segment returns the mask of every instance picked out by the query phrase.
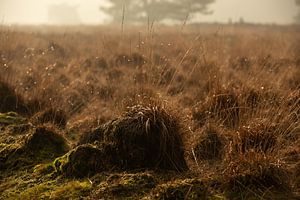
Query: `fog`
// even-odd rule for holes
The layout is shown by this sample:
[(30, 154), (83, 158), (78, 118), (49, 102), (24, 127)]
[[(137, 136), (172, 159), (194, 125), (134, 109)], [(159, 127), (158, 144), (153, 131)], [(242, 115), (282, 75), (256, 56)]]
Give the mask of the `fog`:
[[(83, 24), (104, 24), (109, 23), (111, 18), (99, 10), (99, 7), (108, 5), (105, 0), (25, 0), (0, 0), (0, 18), (2, 24)], [(295, 5), (294, 0), (217, 0), (212, 4), (208, 8), (214, 12), (210, 15), (203, 15), (199, 14), (193, 21), (206, 22), (220, 22), (225, 23), (229, 21), (235, 22), (240, 20), (242, 17), (246, 22), (257, 23), (266, 23), (289, 24), (294, 22), (294, 18), (299, 10)]]

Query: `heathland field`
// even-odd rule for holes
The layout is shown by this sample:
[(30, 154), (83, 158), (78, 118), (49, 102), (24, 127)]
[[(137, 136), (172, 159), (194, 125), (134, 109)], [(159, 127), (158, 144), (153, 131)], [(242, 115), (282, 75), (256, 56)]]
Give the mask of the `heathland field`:
[(300, 26), (209, 25), (170, 27), (150, 25), (123, 29), (109, 26), (91, 27), (0, 27), (0, 199), (158, 199), (162, 200), (185, 199), (300, 199)]

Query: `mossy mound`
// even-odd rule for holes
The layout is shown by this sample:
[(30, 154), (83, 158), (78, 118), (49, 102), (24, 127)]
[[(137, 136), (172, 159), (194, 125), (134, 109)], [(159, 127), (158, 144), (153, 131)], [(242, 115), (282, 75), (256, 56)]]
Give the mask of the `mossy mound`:
[(156, 187), (153, 191), (150, 198), (148, 199), (167, 200), (183, 200), (188, 199), (192, 200), (207, 199), (208, 197), (208, 190), (204, 183), (200, 180), (196, 179), (186, 179), (182, 180), (177, 180), (167, 183), (162, 184)]
[(102, 198), (109, 199), (140, 199), (147, 194), (154, 188), (156, 184), (156, 180), (155, 179), (151, 173), (138, 173), (134, 174), (113, 174), (109, 176), (106, 180), (100, 183), (97, 187), (99, 187), (91, 196), (92, 199), (96, 199), (100, 197)]
[(14, 152), (22, 146), (22, 141), (24, 141), (25, 135), (26, 133), (31, 127), (30, 123), (28, 123), (26, 118), (21, 117), (21, 116), (14, 112), (9, 112), (7, 113), (0, 113), (0, 170), (4, 169), (5, 162), (8, 158)]
[(53, 159), (66, 153), (69, 149), (68, 143), (62, 135), (56, 132), (53, 128), (45, 126), (40, 126), (35, 128), (23, 138), (22, 137), (23, 141), (18, 141), (18, 143), (10, 144), (10, 146), (14, 146), (18, 147), (7, 153), (3, 160), (5, 168), (12, 170), (24, 166), (31, 166), (38, 163), (52, 160)]
[(91, 176), (99, 172), (110, 170), (114, 167), (113, 163), (115, 163), (114, 159), (118, 159), (110, 153), (108, 146), (102, 149), (92, 145), (88, 144), (86, 145), (81, 145), (72, 150), (63, 156), (58, 158), (53, 162), (57, 172), (62, 173), (67, 177), (71, 177), (82, 178), (87, 176)]
[(35, 130), (27, 139), (25, 143), (25, 147), (28, 149), (32, 150), (36, 150), (38, 151), (42, 149), (46, 149), (50, 151), (54, 156), (58, 156), (65, 152), (69, 150), (69, 148), (67, 142), (63, 136), (61, 134), (57, 133), (55, 129), (51, 127), (45, 126), (40, 126), (35, 129)]
[(91, 143), (95, 143), (102, 148), (109, 144), (111, 151), (111, 156), (114, 156), (116, 167), (122, 170), (151, 169), (159, 169), (183, 171), (188, 169), (184, 156), (184, 151), (182, 137), (183, 133), (183, 129), (178, 118), (173, 115), (162, 105), (155, 104), (146, 106), (139, 105), (128, 108), (127, 112), (122, 116), (101, 126), (90, 133), (84, 135), (80, 140), (79, 144)]

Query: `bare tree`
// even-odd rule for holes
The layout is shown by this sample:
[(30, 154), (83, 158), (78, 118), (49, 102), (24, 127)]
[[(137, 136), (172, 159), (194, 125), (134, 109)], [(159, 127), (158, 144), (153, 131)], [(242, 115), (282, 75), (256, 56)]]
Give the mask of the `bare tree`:
[(198, 13), (207, 14), (212, 13), (209, 11), (207, 6), (216, 0), (125, 0), (109, 0), (111, 7), (101, 7), (101, 11), (102, 10), (109, 15), (112, 16), (114, 21), (119, 21), (122, 17), (124, 9), (125, 11), (126, 20), (131, 22), (138, 23), (147, 21), (149, 19), (158, 21), (169, 20), (177, 21), (181, 21), (185, 19), (187, 15), (192, 15)]

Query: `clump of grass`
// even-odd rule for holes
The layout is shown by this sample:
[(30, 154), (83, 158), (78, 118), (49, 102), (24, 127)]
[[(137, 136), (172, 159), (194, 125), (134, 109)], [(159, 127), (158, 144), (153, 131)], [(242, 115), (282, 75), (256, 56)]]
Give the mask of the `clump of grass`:
[(295, 121), (299, 120), (300, 110), (300, 90), (295, 90), (297, 91), (294, 91), (287, 96), (285, 103), (290, 109), (291, 111), (291, 116), (294, 120)]
[(285, 171), (275, 159), (267, 155), (262, 153), (252, 152), (248, 152), (244, 154), (237, 154), (229, 159), (229, 163), (225, 166), (227, 166), (223, 173), (224, 183), (226, 184), (227, 190), (231, 192), (232, 194), (261, 197), (265, 192), (269, 191), (284, 192), (288, 192), (290, 188), (287, 181), (287, 175)]
[(104, 70), (108, 69), (108, 64), (105, 58), (101, 57), (97, 57), (93, 58), (89, 58), (85, 60), (82, 64), (82, 66), (86, 69), (92, 68), (90, 69), (94, 70)]
[(163, 87), (165, 86), (169, 86), (171, 84), (174, 77), (176, 73), (176, 69), (175, 67), (167, 66), (163, 66), (159, 71), (160, 74), (158, 75), (160, 76), (158, 82), (159, 85)]
[(288, 83), (289, 88), (296, 90), (299, 90), (300, 88), (300, 72), (299, 68), (295, 68), (297, 69), (292, 72), (294, 73), (291, 73), (291, 75), (287, 81)]
[(66, 112), (71, 116), (75, 115), (81, 112), (87, 106), (88, 102), (85, 96), (82, 95), (82, 93), (76, 90), (70, 89), (68, 89), (64, 95), (65, 95), (64, 101), (65, 109), (66, 107)]
[[(157, 103), (152, 103), (148, 105), (138, 105), (128, 108), (128, 110), (123, 117), (119, 124), (119, 130), (112, 135), (117, 140), (118, 146), (122, 146), (126, 148), (122, 151), (136, 152), (137, 163), (132, 163), (133, 165), (139, 165), (147, 167), (156, 167), (164, 169), (173, 169), (181, 171), (186, 169), (186, 164), (183, 155), (183, 146), (182, 137), (183, 131), (178, 117), (174, 114), (172, 114), (165, 105), (160, 105)], [(126, 155), (125, 160), (131, 161), (131, 155)], [(141, 163), (143, 159), (148, 160), (143, 164)]]
[(100, 87), (97, 91), (97, 95), (99, 96), (99, 98), (105, 101), (107, 101), (112, 100), (116, 90), (117, 89), (113, 86), (104, 86)]
[(237, 132), (237, 137), (235, 137), (236, 141), (235, 140), (236, 149), (240, 152), (245, 152), (254, 150), (255, 151), (267, 152), (271, 152), (274, 150), (276, 143), (277, 145), (278, 131), (278, 126), (275, 124), (264, 122), (260, 119), (261, 120), (255, 120), (250, 123), (247, 125), (240, 127)]
[(241, 118), (245, 117), (250, 116), (250, 117), (257, 114), (261, 114), (262, 112), (274, 110), (279, 107), (280, 104), (282, 104), (281, 93), (279, 92), (274, 92), (274, 89), (267, 88), (263, 87), (246, 87), (242, 89), (241, 89), (239, 97), (241, 107), (243, 112)]
[(238, 126), (240, 118), (240, 111), (238, 99), (237, 95), (233, 92), (228, 90), (221, 90), (209, 95), (204, 102), (199, 102), (193, 109), (193, 117), (196, 122), (201, 126), (203, 126), (208, 119), (214, 119), (214, 120), (223, 124), (228, 127), (234, 127)]
[(127, 108), (125, 113), (120, 117), (101, 126), (92, 132), (83, 136), (79, 143), (99, 143), (104, 146), (108, 143), (115, 151), (118, 168), (123, 170), (142, 169), (164, 169), (182, 171), (187, 170), (187, 165), (184, 158), (184, 150), (182, 138), (184, 131), (183, 127), (177, 115), (167, 108), (164, 104), (153, 101), (148, 104), (132, 106)]
[(120, 69), (114, 68), (110, 69), (109, 69), (106, 74), (107, 76), (107, 78), (106, 79), (110, 81), (118, 81), (124, 76), (124, 72)]
[(68, 118), (67, 114), (64, 110), (52, 108), (48, 108), (47, 110), (41, 111), (37, 113), (33, 116), (33, 122), (38, 124), (51, 123), (59, 127), (60, 128), (65, 128)]
[(296, 164), (295, 169), (295, 171), (294, 176), (295, 174), (294, 178), (295, 176), (295, 183), (294, 187), (299, 189), (297, 191), (299, 194), (300, 192), (300, 188), (299, 190), (300, 186), (300, 161)]
[(116, 57), (115, 62), (116, 66), (129, 66), (138, 67), (143, 66), (146, 62), (146, 60), (143, 55), (142, 55), (138, 53), (134, 53), (131, 55), (121, 54), (117, 56)]
[(220, 159), (224, 150), (224, 146), (225, 146), (224, 142), (224, 138), (220, 135), (220, 131), (214, 127), (212, 126), (208, 126), (203, 129), (198, 139), (195, 141), (192, 149), (193, 153), (197, 160), (211, 160)]
[(241, 57), (239, 57), (234, 60), (233, 59), (231, 65), (233, 69), (238, 70), (245, 71), (249, 71), (252, 65), (253, 65), (253, 61), (247, 57), (243, 56)]
[(27, 113), (27, 108), (24, 100), (22, 96), (16, 93), (14, 88), (8, 83), (4, 81), (0, 80), (0, 112), (9, 112), (14, 111), (19, 113), (23, 113), (23, 114)]
[(247, 89), (247, 91), (242, 94), (242, 98), (245, 102), (244, 101), (245, 106), (248, 106), (246, 107), (251, 109), (247, 109), (248, 113), (252, 108), (252, 110), (258, 107), (259, 103), (261, 103), (262, 99), (262, 95), (260, 91), (253, 89)]

